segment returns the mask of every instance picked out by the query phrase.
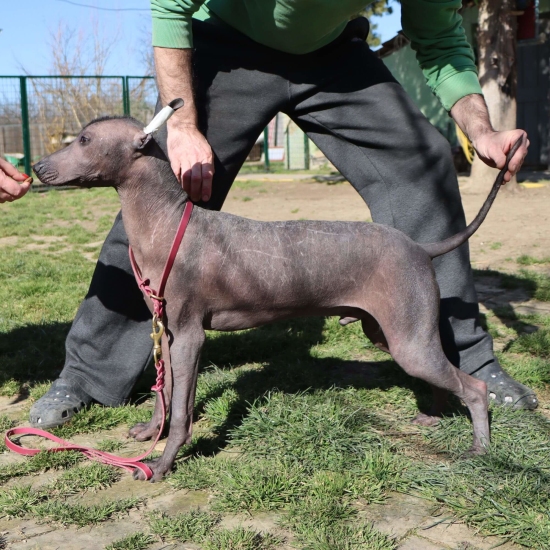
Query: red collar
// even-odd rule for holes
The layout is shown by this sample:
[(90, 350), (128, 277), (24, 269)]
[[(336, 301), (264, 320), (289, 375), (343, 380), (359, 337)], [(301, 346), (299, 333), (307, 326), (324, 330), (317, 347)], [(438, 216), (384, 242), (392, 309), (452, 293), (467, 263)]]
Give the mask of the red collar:
[(135, 277), (139, 287), (153, 302), (154, 312), (161, 321), (164, 313), (164, 299), (163, 295), (166, 283), (174, 263), (178, 251), (190, 219), (193, 208), (193, 204), (189, 199), (185, 206), (184, 212), (177, 231), (168, 257), (162, 274), (158, 291), (155, 290), (149, 286), (150, 280), (142, 277), (141, 270), (137, 264), (131, 247), (129, 247), (129, 252), (130, 260)]

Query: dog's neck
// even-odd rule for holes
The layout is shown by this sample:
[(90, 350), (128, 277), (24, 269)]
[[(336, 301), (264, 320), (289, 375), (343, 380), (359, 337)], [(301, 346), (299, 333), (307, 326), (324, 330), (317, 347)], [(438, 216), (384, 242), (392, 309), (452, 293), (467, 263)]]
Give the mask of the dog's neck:
[(116, 187), (121, 203), (122, 215), (125, 229), (139, 265), (163, 263), (168, 250), (171, 245), (186, 204), (188, 197), (179, 184), (168, 162), (164, 159), (153, 156), (140, 158), (135, 164), (129, 176)]

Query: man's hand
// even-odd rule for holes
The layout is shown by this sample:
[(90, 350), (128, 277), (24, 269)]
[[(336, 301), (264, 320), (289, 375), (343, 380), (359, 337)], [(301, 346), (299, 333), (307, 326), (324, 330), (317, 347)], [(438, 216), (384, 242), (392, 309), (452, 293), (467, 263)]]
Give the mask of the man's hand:
[(526, 132), (520, 129), (505, 131), (495, 131), (491, 125), (487, 107), (482, 95), (474, 94), (464, 97), (455, 103), (450, 112), (452, 117), (470, 140), (480, 159), (489, 166), (500, 169), (504, 167), (507, 154), (519, 137), (523, 136), (523, 143), (510, 161), (509, 168), (503, 178), (508, 183), (519, 170), (527, 153), (529, 143)]
[(21, 173), (13, 166), (8, 162), (0, 158), (0, 203), (11, 202), (20, 198), (26, 194), (30, 188), (31, 182), (29, 176)]
[(196, 127), (169, 121), (168, 126), (168, 138), (167, 142), (168, 154), (172, 168), (178, 180), (193, 201), (208, 201), (211, 195), (214, 171), (213, 154), (210, 146), (203, 135)]
[(501, 169), (504, 167), (507, 154), (518, 139), (523, 136), (523, 143), (510, 161), (507, 171), (504, 176), (504, 181), (508, 183), (519, 170), (527, 153), (528, 147), (530, 143), (524, 130), (516, 129), (517, 130), (494, 132), (482, 135), (476, 141), (472, 143), (480, 159), (489, 166)]
[(211, 196), (214, 171), (213, 153), (210, 146), (198, 128), (196, 107), (194, 101), (192, 70), (192, 51), (188, 49), (175, 49), (154, 47), (157, 78), (161, 100), (164, 105), (178, 97), (184, 99), (185, 105), (174, 114), (167, 123), (168, 135), (167, 144), (168, 154), (173, 171), (183, 187), (193, 201), (207, 201)]

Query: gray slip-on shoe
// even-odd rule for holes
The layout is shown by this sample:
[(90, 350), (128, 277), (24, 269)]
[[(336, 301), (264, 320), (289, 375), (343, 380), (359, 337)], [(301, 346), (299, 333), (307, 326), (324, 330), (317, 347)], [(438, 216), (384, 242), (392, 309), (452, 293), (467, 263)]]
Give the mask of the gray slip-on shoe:
[(65, 423), (69, 420), (79, 411), (88, 405), (92, 402), (92, 397), (88, 395), (75, 384), (60, 378), (53, 382), (48, 392), (34, 403), (30, 411), (30, 422), (33, 427), (47, 429), (59, 426)]
[(478, 370), (471, 374), (475, 378), (486, 382), (489, 399), (489, 402), (501, 405), (510, 406), (516, 409), (525, 409), (532, 410), (538, 407), (538, 400), (533, 390), (515, 380), (503, 370), (499, 363), (495, 360), (485, 365)]

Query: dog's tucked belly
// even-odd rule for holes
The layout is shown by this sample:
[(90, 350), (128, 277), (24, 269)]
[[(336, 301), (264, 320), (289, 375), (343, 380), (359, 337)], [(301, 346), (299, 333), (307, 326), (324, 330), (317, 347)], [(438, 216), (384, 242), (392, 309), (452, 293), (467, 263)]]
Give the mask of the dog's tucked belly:
[(336, 316), (352, 318), (359, 318), (364, 316), (364, 311), (357, 308), (346, 306), (322, 308), (317, 307), (301, 308), (286, 308), (276, 309), (274, 308), (258, 310), (242, 309), (220, 312), (213, 314), (206, 319), (204, 323), (204, 328), (208, 330), (230, 331), (247, 329), (257, 327), (271, 322), (299, 317), (316, 316)]
[[(254, 327), (274, 321), (303, 316), (340, 316), (346, 318), (364, 318), (368, 312), (376, 319), (379, 309), (398, 307), (393, 302), (404, 295), (401, 287), (408, 282), (408, 291), (415, 292), (415, 282), (433, 279), (431, 262), (417, 244), (393, 229), (378, 225), (338, 222), (303, 222), (262, 224), (258, 222), (240, 221), (233, 231), (214, 230), (208, 245), (201, 248), (200, 280), (188, 284), (202, 290), (203, 301), (199, 308), (204, 328), (227, 331)], [(189, 280), (182, 272), (179, 280)]]

